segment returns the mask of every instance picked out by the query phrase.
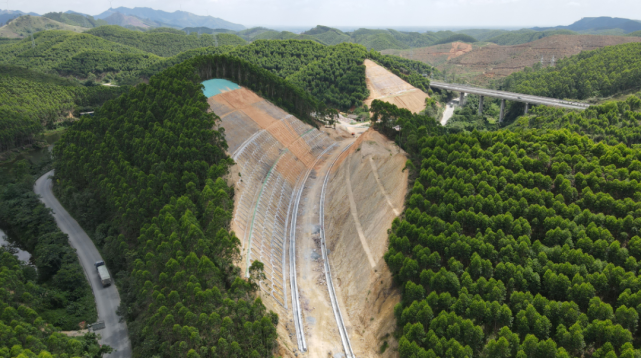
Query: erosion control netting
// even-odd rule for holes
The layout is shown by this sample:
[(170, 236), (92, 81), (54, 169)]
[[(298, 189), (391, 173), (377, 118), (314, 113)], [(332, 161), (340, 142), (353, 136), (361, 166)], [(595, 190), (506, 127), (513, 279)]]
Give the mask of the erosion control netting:
[(233, 222), (234, 229), (243, 242), (243, 263), (245, 274), (253, 261), (257, 260), (263, 263), (266, 279), (261, 282), (261, 288), (266, 292), (284, 309), (291, 309), (287, 293), (288, 280), (286, 247), (293, 210), (294, 194), (302, 183), (304, 175), (321, 153), (334, 143), (327, 135), (301, 121), (248, 89), (225, 80), (215, 79), (203, 82), (210, 109), (221, 118), (221, 125), (225, 130), (225, 136), (229, 146), (228, 151), (237, 164), (233, 179), (238, 189)]

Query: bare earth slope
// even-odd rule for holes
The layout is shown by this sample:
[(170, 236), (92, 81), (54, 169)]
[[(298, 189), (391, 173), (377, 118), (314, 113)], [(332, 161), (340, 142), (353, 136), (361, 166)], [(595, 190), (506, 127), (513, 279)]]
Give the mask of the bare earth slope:
[(400, 108), (405, 108), (415, 113), (417, 113), (425, 109), (425, 100), (429, 96), (406, 82), (383, 67), (368, 59), (366, 59), (364, 63), (366, 67), (366, 79), (367, 87), (370, 93), (369, 97), (365, 100), (365, 104), (370, 105), (373, 100), (377, 99), (397, 105)]
[[(254, 260), (264, 263), (266, 279), (260, 283), (259, 295), (268, 309), (279, 314), (279, 346), (274, 355), (286, 357), (340, 358), (346, 355), (326, 278), (320, 243), (320, 201), (324, 178), (334, 163), (326, 188), (324, 221), (328, 254), (338, 306), (354, 354), (359, 357), (377, 357), (384, 339), (394, 346), (393, 338), (388, 335), (394, 330), (393, 308), (400, 298), (399, 292), (392, 288), (391, 275), (382, 257), (387, 246), (387, 231), (394, 217), (401, 212), (407, 185), (407, 174), (401, 172), (406, 156), (392, 143), (371, 129), (356, 139), (340, 131), (324, 128), (322, 132), (300, 121), (249, 90), (243, 87), (208, 98), (210, 109), (219, 116), (229, 146), (228, 151), (236, 162), (227, 180), (235, 187), (235, 209), (231, 227), (242, 242), (240, 264), (243, 274)], [(394, 349), (388, 349), (384, 356), (395, 355)], [(301, 329), (305, 344), (300, 338), (297, 327)]]
[(555, 35), (528, 43), (510, 46), (501, 46), (493, 44), (478, 47), (475, 43), (471, 51), (457, 51), (459, 47), (456, 43), (451, 44), (450, 52), (457, 52), (456, 56), (449, 56), (444, 60), (446, 50), (443, 45), (415, 49), (411, 51), (385, 50), (383, 54), (393, 54), (432, 64), (440, 70), (468, 77), (471, 81), (482, 84), (493, 78), (500, 78), (534, 65), (542, 59), (545, 66), (550, 65), (553, 58), (557, 61), (565, 57), (575, 55), (581, 52), (609, 46), (632, 42), (641, 42), (640, 37), (582, 35)]
[(370, 129), (361, 136), (334, 166), (327, 194), (326, 220), (332, 224), (326, 227), (326, 235), (332, 268), (337, 278), (334, 283), (341, 305), (346, 313), (346, 324), (351, 328), (350, 337), (356, 357), (380, 357), (380, 347), (386, 339), (392, 346), (381, 356), (390, 357), (397, 355), (391, 334), (396, 327), (393, 311), (394, 305), (400, 301), (400, 292), (393, 286), (391, 274), (383, 258), (387, 247), (388, 231), (394, 218), (402, 211), (407, 188), (407, 171), (401, 171), (407, 159), (403, 151), (377, 132)]

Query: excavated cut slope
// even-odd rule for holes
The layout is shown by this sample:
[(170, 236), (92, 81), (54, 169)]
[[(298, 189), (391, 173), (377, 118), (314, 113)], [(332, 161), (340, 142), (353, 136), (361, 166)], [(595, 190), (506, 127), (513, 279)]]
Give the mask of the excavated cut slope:
[[(382, 257), (387, 249), (388, 231), (394, 218), (403, 211), (404, 200), (407, 193), (408, 171), (403, 171), (407, 157), (401, 149), (377, 132), (370, 129), (358, 138), (349, 150), (339, 158), (330, 175), (327, 198), (326, 221), (333, 224), (326, 226), (327, 247), (330, 251), (332, 268), (338, 278), (334, 282), (341, 305), (346, 313), (346, 324), (351, 328), (350, 332), (355, 355), (359, 357), (391, 357), (397, 354), (394, 339), (389, 337), (397, 327), (393, 312), (394, 305), (400, 301), (400, 292), (393, 285), (391, 273)], [(391, 346), (381, 355), (380, 347), (386, 339)]]
[[(241, 241), (242, 260), (238, 263), (246, 276), (252, 262), (257, 260), (263, 263), (266, 277), (260, 284), (263, 301), (268, 309), (277, 312), (285, 323), (291, 319), (293, 306), (289, 268), (288, 239), (292, 233), (291, 223), (295, 212), (294, 199), (311, 167), (335, 142), (326, 134), (304, 123), (246, 88), (240, 87), (232, 90), (224, 91), (208, 98), (210, 109), (221, 118), (220, 126), (224, 128), (229, 152), (237, 164), (232, 169), (231, 179), (236, 189), (234, 214), (232, 222), (232, 229)], [(287, 347), (296, 347), (296, 335), (291, 335), (288, 324), (278, 326), (279, 335)]]
[(405, 108), (415, 113), (422, 111), (426, 108), (425, 99), (430, 97), (420, 90), (414, 87), (389, 71), (383, 67), (368, 59), (363, 62), (366, 67), (366, 79), (367, 87), (370, 93), (369, 97), (365, 100), (365, 104), (370, 105), (373, 100), (377, 99), (394, 104), (400, 108)]
[[(344, 356), (345, 344), (337, 329), (341, 322), (353, 348), (354, 357), (377, 357), (383, 340), (388, 340), (392, 346), (383, 356), (388, 356), (395, 352), (393, 339), (384, 338), (394, 330), (393, 307), (400, 299), (399, 291), (392, 288), (391, 274), (382, 258), (387, 246), (387, 231), (392, 221), (401, 211), (407, 188), (407, 174), (401, 171), (406, 159), (402, 151), (375, 131), (370, 130), (356, 140), (348, 135), (344, 137), (334, 130), (325, 128), (323, 132), (311, 127), (245, 88), (240, 88), (220, 93), (209, 98), (210, 109), (220, 117), (231, 156), (236, 163), (229, 178), (236, 190), (232, 229), (242, 242), (240, 267), (245, 275), (254, 259), (263, 262), (266, 279), (260, 283), (260, 295), (267, 309), (275, 311), (281, 318), (278, 326), (279, 344), (277, 355), (289, 357), (323, 358)], [(327, 264), (321, 255), (319, 228), (322, 224), (326, 233)], [(323, 264), (331, 265), (334, 291), (329, 292)], [(320, 217), (321, 192), (326, 192), (324, 226)], [(336, 302), (343, 319), (338, 319), (332, 305)]]

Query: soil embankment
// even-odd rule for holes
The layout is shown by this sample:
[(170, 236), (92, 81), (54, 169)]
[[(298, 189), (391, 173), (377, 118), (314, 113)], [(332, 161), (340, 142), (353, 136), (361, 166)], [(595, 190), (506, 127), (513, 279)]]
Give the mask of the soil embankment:
[[(344, 356), (344, 349), (328, 291), (320, 243), (320, 198), (326, 173), (330, 172), (325, 199), (325, 235), (338, 306), (354, 353), (358, 357), (380, 356), (380, 348), (386, 340), (390, 346), (383, 356), (395, 355), (393, 306), (400, 301), (400, 293), (392, 284), (392, 277), (382, 257), (387, 248), (387, 231), (392, 221), (402, 210), (407, 188), (407, 172), (401, 172), (406, 160), (404, 153), (392, 142), (370, 129), (356, 139), (342, 129), (324, 128), (320, 131), (307, 125), (245, 88), (240, 88), (215, 95), (208, 99), (211, 108), (221, 119), (230, 153), (236, 162), (228, 178), (236, 191), (232, 227), (242, 244), (239, 266), (244, 274), (252, 261), (259, 260), (264, 264), (266, 279), (260, 283), (259, 294), (267, 308), (279, 314), (277, 356), (326, 358)], [(297, 338), (294, 293), (297, 292), (307, 352), (300, 352)], [(407, 89), (405, 82), (396, 84), (396, 90)], [(291, 260), (295, 258), (295, 273), (291, 268)], [(297, 282), (297, 290), (292, 291), (292, 282)]]
[(246, 88), (240, 87), (230, 90), (221, 89), (222, 80), (209, 80), (211, 94), (218, 93), (208, 98), (211, 110), (221, 118), (220, 126), (224, 128), (229, 152), (236, 163), (232, 168), (227, 181), (235, 188), (234, 213), (231, 227), (241, 242), (241, 257), (238, 263), (244, 276), (253, 261), (258, 260), (264, 264), (266, 279), (261, 282), (259, 293), (267, 309), (278, 313), (281, 322), (278, 326), (279, 344), (277, 355), (294, 357), (298, 348), (296, 332), (293, 325), (292, 301), (288, 250), (289, 246), (290, 228), (293, 212), (291, 203), (307, 172), (321, 156), (334, 142), (328, 135), (304, 123)]
[(386, 340), (391, 346), (382, 356), (393, 356), (395, 342), (391, 335), (396, 326), (393, 310), (394, 305), (400, 301), (400, 292), (393, 286), (391, 274), (383, 258), (387, 248), (388, 236), (387, 232), (398, 213), (402, 212), (407, 189), (408, 171), (402, 171), (407, 158), (404, 153), (393, 143), (375, 131), (369, 130), (359, 137), (349, 150), (342, 155), (332, 170), (327, 190), (326, 219), (326, 237), (333, 274), (336, 278), (334, 284), (344, 314), (354, 352), (357, 357), (381, 357), (380, 348)]
[(426, 108), (425, 99), (430, 96), (406, 82), (383, 67), (368, 59), (363, 62), (366, 67), (366, 83), (370, 94), (364, 103), (369, 106), (373, 100), (377, 99), (394, 104), (400, 108), (405, 108), (415, 113), (423, 111)]

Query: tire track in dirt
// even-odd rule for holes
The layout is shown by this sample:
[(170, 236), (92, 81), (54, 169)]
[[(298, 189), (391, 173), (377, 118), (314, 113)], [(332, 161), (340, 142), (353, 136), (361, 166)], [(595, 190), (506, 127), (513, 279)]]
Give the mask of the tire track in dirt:
[[(347, 181), (347, 188), (350, 205), (350, 211), (354, 220), (358, 235), (364, 250), (367, 256), (371, 266), (373, 268), (377, 265), (374, 259), (364, 234), (358, 215), (357, 208), (352, 189), (351, 184), (351, 180), (350, 171), (346, 169)], [(351, 156), (348, 156), (348, 166), (350, 166), (351, 160)]]
[(384, 196), (388, 204), (397, 217), (401, 214), (400, 213), (394, 206), (386, 190), (382, 184), (379, 177), (378, 171), (374, 162), (371, 156), (370, 155), (369, 160), (374, 176), (379, 188)]

